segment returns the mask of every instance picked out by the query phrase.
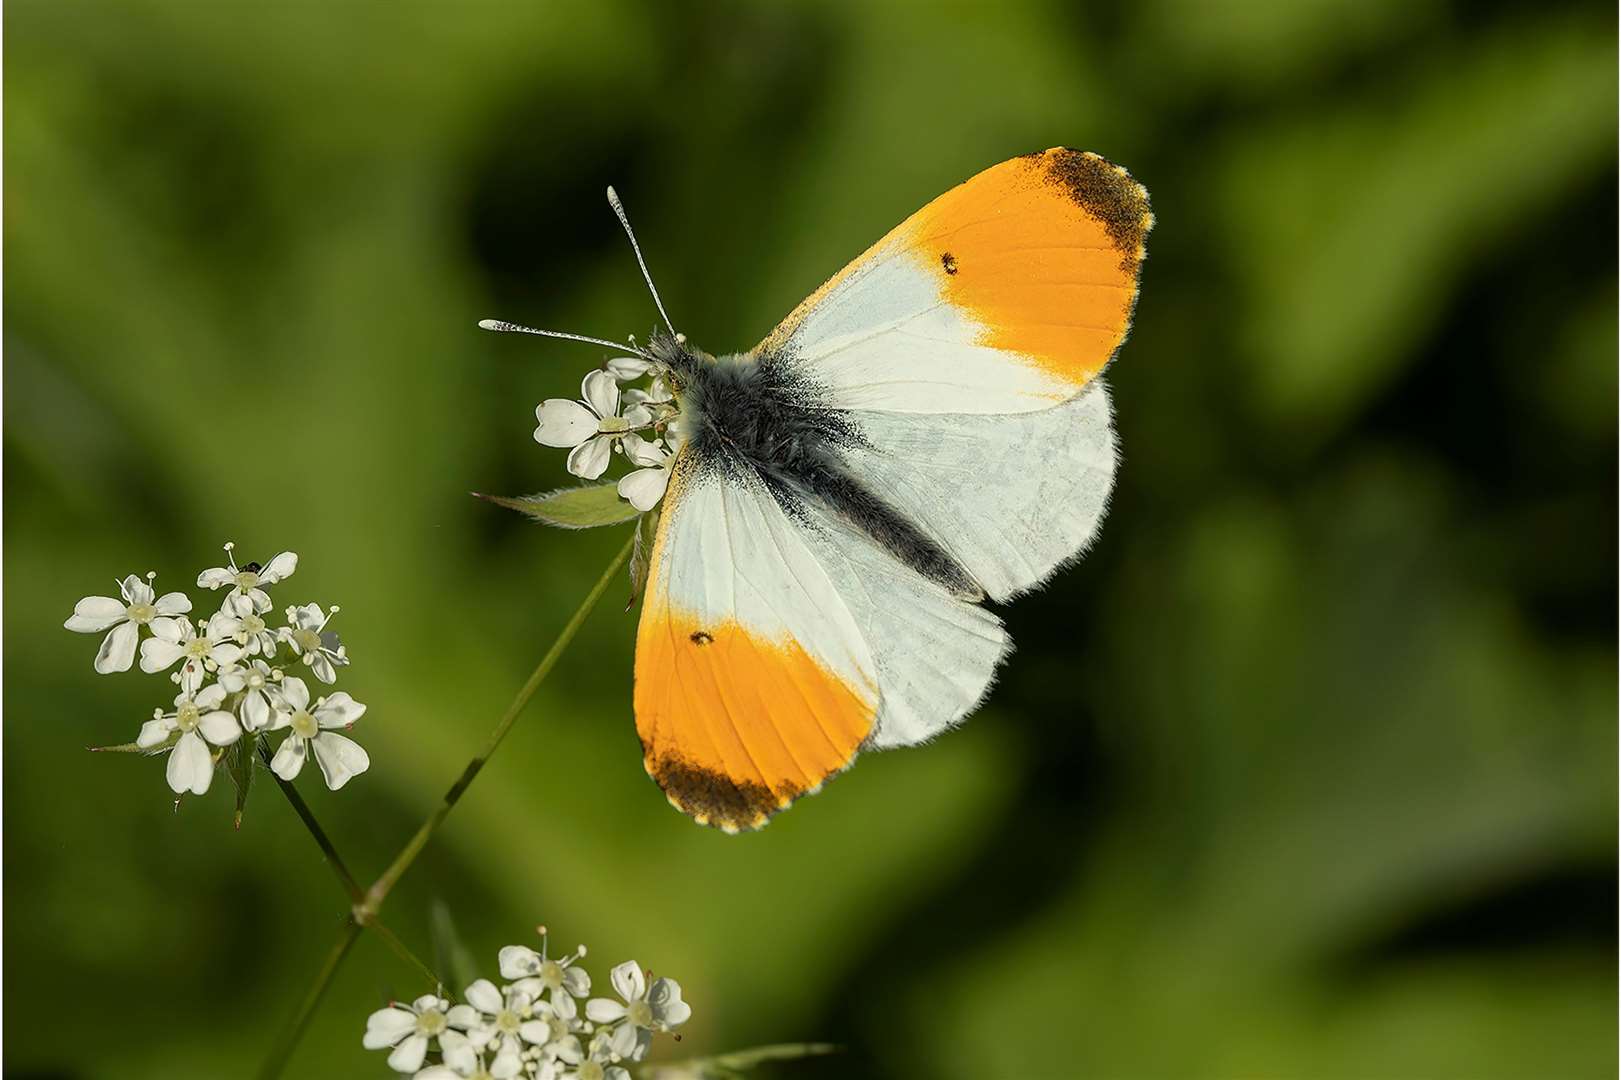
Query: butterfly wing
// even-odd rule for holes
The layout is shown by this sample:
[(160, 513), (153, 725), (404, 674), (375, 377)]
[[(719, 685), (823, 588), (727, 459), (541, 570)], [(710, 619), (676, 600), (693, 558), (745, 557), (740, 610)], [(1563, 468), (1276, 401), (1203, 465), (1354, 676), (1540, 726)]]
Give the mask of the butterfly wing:
[(1087, 547), (1104, 515), (1117, 464), (1110, 395), (1099, 376), (1124, 341), (1134, 309), (1146, 235), (1153, 222), (1146, 191), (1122, 169), (1091, 153), (1056, 148), (996, 165), (932, 201), (818, 290), (755, 350), (799, 367), (862, 436), (844, 451), (850, 472), (949, 554), (992, 597), (1001, 601), (1037, 585)]
[(1059, 148), (1002, 162), (947, 192), (914, 214), (809, 297), (754, 352), (792, 357), (814, 373), (835, 408), (912, 413), (1000, 414), (1042, 410), (1072, 399), (1102, 371), (1126, 337), (1134, 307), (1145, 238), (1153, 222), (1146, 191), (1123, 170), (1094, 154)]
[(879, 702), (876, 668), (865, 638), (796, 526), (753, 473), (706, 468), (689, 452), (676, 462), (651, 558), (636, 655), (635, 708), (646, 768), (674, 805), (699, 821), (731, 831), (756, 826), (848, 765), (873, 728)]
[(997, 617), (915, 572), (815, 502), (796, 504), (793, 518), (753, 473), (722, 471), (687, 454), (677, 463), (653, 551), (637, 646), (635, 708), (646, 768), (674, 806), (698, 820), (730, 832), (760, 827), (774, 814), (851, 764), (859, 750), (918, 742), (968, 714), (981, 698), (1009, 644)]

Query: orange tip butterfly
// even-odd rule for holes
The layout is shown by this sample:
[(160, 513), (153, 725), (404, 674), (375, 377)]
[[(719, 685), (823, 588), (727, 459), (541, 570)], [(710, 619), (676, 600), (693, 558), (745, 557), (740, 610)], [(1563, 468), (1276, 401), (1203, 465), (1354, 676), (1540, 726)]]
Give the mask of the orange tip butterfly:
[[(982, 700), (1011, 644), (999, 618), (982, 605), (1036, 588), (1087, 548), (1104, 515), (1118, 461), (1109, 394), (1101, 375), (1128, 335), (1152, 216), (1147, 191), (1121, 168), (1092, 153), (1056, 148), (994, 165), (930, 202), (829, 280), (752, 350), (716, 357), (678, 335), (652, 289), (664, 325), (638, 353), (671, 393), (670, 459), (637, 636), (634, 703), (645, 768), (677, 809), (727, 832), (754, 829), (852, 764), (859, 752), (920, 744), (961, 722)], [(625, 347), (615, 342), (488, 321), (480, 325)], [(623, 208), (610, 188), (610, 201), (629, 235)]]

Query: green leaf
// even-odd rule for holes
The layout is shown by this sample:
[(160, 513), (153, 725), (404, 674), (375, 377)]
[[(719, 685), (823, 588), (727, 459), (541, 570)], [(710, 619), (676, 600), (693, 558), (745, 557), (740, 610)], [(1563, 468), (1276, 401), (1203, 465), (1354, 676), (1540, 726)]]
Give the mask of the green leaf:
[(634, 545), (630, 561), (631, 592), (624, 610), (630, 610), (642, 593), (645, 586), (650, 567), (650, 561), (658, 527), (659, 511), (655, 509), (643, 514), (637, 526)]
[(541, 523), (561, 528), (580, 529), (620, 524), (634, 519), (640, 512), (618, 496), (615, 483), (604, 482), (520, 497), (504, 497), (473, 493), (478, 498), (522, 513)]
[(227, 770), (236, 788), (236, 801), (234, 819), (234, 827), (240, 828), (246, 803), (252, 784), (255, 769), (254, 758), (258, 742), (258, 736), (247, 736), (239, 740), (226, 751), (226, 762)]
[(165, 741), (150, 747), (143, 747), (135, 742), (113, 745), (88, 747), (90, 752), (134, 753), (148, 756), (161, 753), (171, 748), (178, 740), (180, 735), (179, 731), (173, 731)]
[(463, 990), (478, 977), (477, 969), (470, 953), (458, 934), (448, 905), (442, 900), (436, 900), (433, 904), (431, 914), (431, 933), (434, 950), (434, 965), (441, 978), (450, 979), (450, 986), (457, 990)]

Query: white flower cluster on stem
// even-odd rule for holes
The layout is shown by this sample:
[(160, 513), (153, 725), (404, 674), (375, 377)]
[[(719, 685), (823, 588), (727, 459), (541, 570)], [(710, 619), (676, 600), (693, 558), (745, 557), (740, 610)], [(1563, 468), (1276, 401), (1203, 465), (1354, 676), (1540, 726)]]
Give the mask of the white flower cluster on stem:
[(328, 787), (335, 790), (370, 766), (366, 751), (344, 734), (367, 710), (344, 691), (313, 699), (302, 674), (329, 685), (349, 662), (346, 648), (326, 625), (339, 608), (308, 604), (286, 608), (285, 625), (273, 628), (265, 621), (273, 606), (266, 589), (294, 575), (299, 556), (284, 551), (265, 563), (236, 564), (233, 544), (226, 543), (227, 565), (203, 570), (197, 578), (198, 587), (226, 591), (220, 608), (206, 619), (191, 620), (192, 600), (180, 591), (157, 596), (151, 582), (132, 574), (119, 582), (119, 597), (93, 596), (80, 600), (64, 627), (80, 633), (106, 633), (93, 664), (103, 674), (130, 670), (138, 651), (142, 672), (167, 673), (180, 690), (168, 712), (160, 708), (142, 725), (135, 746), (148, 754), (168, 753), (167, 780), (174, 793), (206, 794), (226, 749), (247, 735), (252, 740), (279, 738), (270, 767), (284, 780), (293, 780), (312, 755)]
[(630, 1080), (623, 1063), (644, 1060), (656, 1034), (670, 1032), (691, 1017), (677, 982), (663, 977), (651, 982), (636, 962), (622, 963), (612, 970), (610, 980), (620, 999), (590, 998), (591, 978), (577, 963), (587, 953), (583, 946), (563, 958), (549, 958), (543, 929), (541, 951), (514, 945), (499, 950), (498, 965), (504, 986), (480, 977), (465, 988), (462, 1002), (455, 1004), (436, 993), (386, 1007), (370, 1014), (362, 1042), (367, 1049), (389, 1049), (388, 1066), (417, 1080), (490, 1077), (494, 1080)]
[[(617, 481), (618, 494), (640, 511), (650, 511), (662, 498), (668, 485), (671, 464), (680, 446), (679, 435), (670, 424), (679, 412), (665, 376), (644, 358), (624, 357), (609, 360), (604, 368), (588, 373), (582, 383), (580, 400), (549, 399), (537, 406), (534, 439), (542, 445), (570, 450), (566, 465), (570, 473), (588, 480), (597, 480), (607, 471), (615, 451), (622, 454), (635, 468)], [(647, 386), (621, 390), (621, 384), (647, 378)]]

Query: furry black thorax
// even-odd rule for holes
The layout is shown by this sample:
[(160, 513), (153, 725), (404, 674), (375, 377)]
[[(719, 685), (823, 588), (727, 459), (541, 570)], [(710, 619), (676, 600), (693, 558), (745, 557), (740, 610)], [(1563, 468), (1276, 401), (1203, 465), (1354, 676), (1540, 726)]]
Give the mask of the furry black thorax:
[(764, 483), (784, 512), (801, 523), (812, 524), (809, 506), (816, 505), (843, 518), (909, 566), (965, 598), (982, 599), (983, 591), (954, 558), (851, 473), (844, 451), (870, 447), (854, 414), (828, 405), (825, 390), (785, 353), (735, 354), (717, 358), (662, 332), (652, 338), (648, 350), (662, 367), (678, 401), (688, 440), (687, 455), (698, 472), (717, 470), (738, 478), (752, 475)]

